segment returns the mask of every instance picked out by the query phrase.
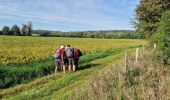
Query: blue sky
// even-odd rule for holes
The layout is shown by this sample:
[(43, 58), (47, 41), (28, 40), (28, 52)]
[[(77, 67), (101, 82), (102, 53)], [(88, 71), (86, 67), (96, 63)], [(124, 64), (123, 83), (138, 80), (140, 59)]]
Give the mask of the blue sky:
[(20, 27), (23, 23), (27, 23), (28, 21), (32, 21), (33, 25), (33, 29), (39, 29), (61, 31), (77, 31), (98, 30), (108, 30), (121, 29), (126, 30), (133, 29), (133, 27), (130, 23), (130, 18), (133, 18), (135, 8), (138, 3), (138, 0), (0, 0), (1, 1), (0, 6), (0, 29), (2, 29), (2, 27), (6, 25), (12, 27), (12, 25), (16, 24)]

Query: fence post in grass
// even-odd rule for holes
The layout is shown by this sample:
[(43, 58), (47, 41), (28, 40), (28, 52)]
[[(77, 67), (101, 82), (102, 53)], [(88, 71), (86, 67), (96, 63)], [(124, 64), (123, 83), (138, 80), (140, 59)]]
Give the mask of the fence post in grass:
[(135, 61), (137, 65), (138, 61), (138, 58), (139, 54), (138, 56), (139, 50), (139, 48), (136, 48), (136, 60)]
[(127, 65), (128, 67), (127, 63), (128, 61), (127, 52), (125, 52), (125, 69), (127, 73)]
[(154, 44), (154, 47), (151, 53), (154, 53), (157, 46), (155, 42)]
[(144, 53), (145, 46), (143, 44), (143, 55)]
[(154, 47), (153, 52), (154, 52), (157, 46), (156, 47), (156, 43), (154, 43)]

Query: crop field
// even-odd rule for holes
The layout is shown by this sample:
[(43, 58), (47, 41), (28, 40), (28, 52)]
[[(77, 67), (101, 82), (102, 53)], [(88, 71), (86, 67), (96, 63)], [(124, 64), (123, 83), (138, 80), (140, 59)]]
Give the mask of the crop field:
[(64, 44), (66, 44), (64, 45), (70, 44), (74, 47), (81, 49), (81, 50), (85, 55), (85, 53), (89, 53), (97, 51), (102, 51), (106, 50), (110, 48), (118, 48), (132, 46), (143, 44), (145, 44), (146, 43), (142, 40), (122, 40), (104, 39), (97, 39), (79, 38), (62, 38), (48, 37), (50, 38), (44, 37), (45, 38), (41, 37), (42, 38), (36, 37), (15, 37), (1, 36), (0, 39), (0, 48), (1, 46), (0, 53), (0, 65), (22, 63), (33, 61), (41, 59), (47, 59), (50, 57), (51, 53), (54, 49), (61, 47), (59, 46)]
[[(84, 86), (93, 74), (97, 72), (102, 72), (108, 64), (114, 63), (122, 59), (125, 51), (130, 53), (128, 54), (133, 54), (135, 49), (142, 46), (147, 44), (147, 41), (143, 40), (118, 39), (103, 39), (81, 38), (66, 38), (60, 37), (62, 38), (56, 37), (30, 37), (0, 36), (0, 58), (1, 56), (0, 63), (0, 99), (43, 99), (41, 98), (50, 99), (68, 99), (71, 94), (74, 93), (75, 89)], [(80, 65), (78, 70), (74, 73), (65, 72), (66, 74), (59, 72), (57, 76), (53, 75), (54, 71), (54, 60), (50, 56), (52, 55), (52, 51), (61, 46), (59, 45), (66, 45), (69, 44), (74, 47), (78, 48), (83, 52), (83, 56), (80, 59)]]

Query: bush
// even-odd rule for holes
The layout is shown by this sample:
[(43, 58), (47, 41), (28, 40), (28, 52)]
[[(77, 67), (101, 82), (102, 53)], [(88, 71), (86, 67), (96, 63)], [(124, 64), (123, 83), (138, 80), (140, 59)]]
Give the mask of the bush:
[(156, 34), (153, 38), (153, 41), (157, 43), (159, 47), (160, 51), (158, 56), (162, 59), (163, 63), (167, 65), (168, 64), (170, 64), (170, 51), (169, 53), (170, 49), (170, 11), (166, 11), (168, 12), (163, 13), (158, 29)]

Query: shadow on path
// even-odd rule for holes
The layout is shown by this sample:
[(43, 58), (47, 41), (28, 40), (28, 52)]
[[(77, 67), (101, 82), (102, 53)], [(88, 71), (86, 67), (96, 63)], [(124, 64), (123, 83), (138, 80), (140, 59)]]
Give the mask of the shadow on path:
[(98, 66), (99, 65), (101, 64), (86, 64), (88, 65), (80, 66), (78, 67), (77, 71), (82, 70), (88, 69), (94, 67)]

